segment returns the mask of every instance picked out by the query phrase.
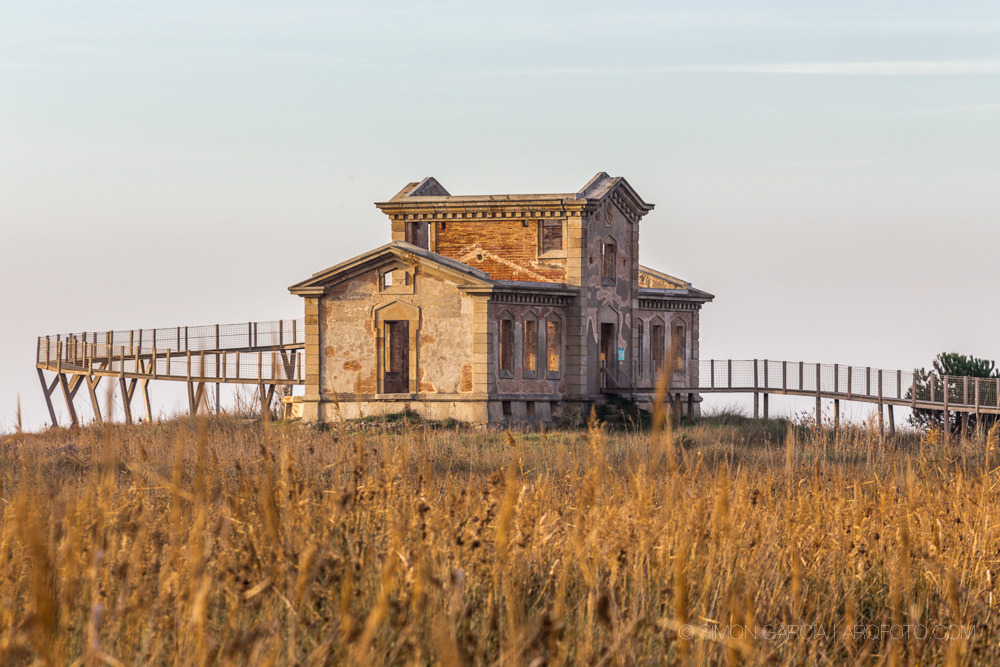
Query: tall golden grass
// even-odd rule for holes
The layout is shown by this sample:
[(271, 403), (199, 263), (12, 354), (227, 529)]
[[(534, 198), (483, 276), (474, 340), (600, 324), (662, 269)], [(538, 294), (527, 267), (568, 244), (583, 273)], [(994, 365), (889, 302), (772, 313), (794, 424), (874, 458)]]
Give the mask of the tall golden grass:
[(980, 664), (1000, 661), (994, 594), (1000, 549), (1000, 480), (997, 473), (996, 432), (946, 447), (934, 436), (903, 435), (884, 445), (867, 429), (826, 430), (729, 417), (709, 420), (664, 435), (609, 433), (595, 424), (581, 432), (503, 433), (421, 428), (321, 432), (294, 426), (248, 424), (227, 418), (6, 436), (0, 445), (0, 664), (563, 664), (712, 663), (745, 664), (854, 662)]

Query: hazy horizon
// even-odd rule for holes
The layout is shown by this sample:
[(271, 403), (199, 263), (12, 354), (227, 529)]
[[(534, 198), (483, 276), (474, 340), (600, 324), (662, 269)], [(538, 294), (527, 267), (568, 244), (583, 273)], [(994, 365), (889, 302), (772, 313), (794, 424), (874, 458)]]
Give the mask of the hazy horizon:
[(717, 295), (702, 311), (701, 358), (771, 358), (909, 369), (928, 365), (943, 350), (1000, 360), (994, 336), (1000, 317), (983, 299), (998, 272), (994, 255), (1000, 236), (1000, 6), (984, 3), (849, 3), (815, 7), (789, 3), (508, 3), (503, 5), (368, 3), (99, 3), (9, 3), (0, 9), (0, 285), (0, 432), (12, 430), (18, 394), (28, 429), (48, 420), (33, 362), (36, 336), (58, 332), (204, 324), (301, 317), (302, 303), (285, 288), (314, 272), (389, 241), (389, 220), (373, 207), (411, 181), (434, 175), (452, 194), (576, 191), (599, 170), (625, 178), (655, 209), (642, 221), (640, 261)]

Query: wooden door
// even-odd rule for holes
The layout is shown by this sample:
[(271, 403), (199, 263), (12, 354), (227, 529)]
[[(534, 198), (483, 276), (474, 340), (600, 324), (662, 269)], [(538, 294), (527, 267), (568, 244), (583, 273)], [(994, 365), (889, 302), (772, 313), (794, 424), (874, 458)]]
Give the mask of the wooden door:
[(405, 320), (392, 320), (385, 322), (385, 360), (383, 366), (383, 392), (388, 393), (409, 393), (409, 322)]

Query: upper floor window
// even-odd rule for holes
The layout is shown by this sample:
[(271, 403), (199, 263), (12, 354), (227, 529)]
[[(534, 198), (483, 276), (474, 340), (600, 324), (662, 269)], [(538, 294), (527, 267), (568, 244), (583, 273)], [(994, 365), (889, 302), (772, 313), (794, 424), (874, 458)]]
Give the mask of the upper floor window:
[(539, 254), (544, 255), (548, 253), (561, 251), (564, 249), (563, 242), (563, 223), (559, 220), (546, 220), (539, 223)]
[(560, 320), (554, 317), (550, 317), (546, 322), (546, 370), (548, 374), (557, 375), (561, 370), (562, 329)]
[(616, 244), (613, 240), (608, 240), (602, 243), (602, 255), (601, 260), (602, 274), (602, 284), (614, 284), (616, 273), (616, 257), (617, 253)]

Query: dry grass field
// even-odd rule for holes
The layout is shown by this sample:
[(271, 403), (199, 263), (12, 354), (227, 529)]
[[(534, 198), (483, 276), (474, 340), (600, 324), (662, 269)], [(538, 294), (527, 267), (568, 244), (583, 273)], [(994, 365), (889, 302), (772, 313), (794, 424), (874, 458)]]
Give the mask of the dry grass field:
[(1000, 659), (1000, 626), (993, 612), (1000, 547), (1000, 488), (996, 433), (945, 447), (937, 437), (908, 434), (882, 446), (868, 429), (830, 431), (729, 417), (710, 418), (672, 433), (610, 433), (600, 427), (566, 432), (501, 433), (415, 426), (319, 432), (293, 424), (262, 425), (228, 418), (6, 436), (0, 443), (0, 664), (614, 664), (996, 664)]

